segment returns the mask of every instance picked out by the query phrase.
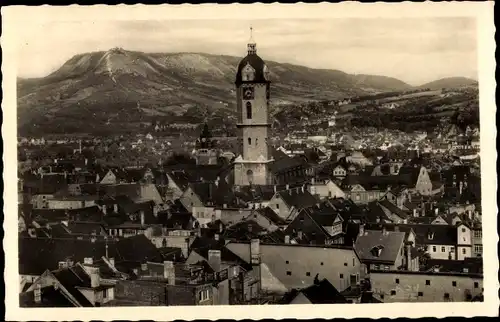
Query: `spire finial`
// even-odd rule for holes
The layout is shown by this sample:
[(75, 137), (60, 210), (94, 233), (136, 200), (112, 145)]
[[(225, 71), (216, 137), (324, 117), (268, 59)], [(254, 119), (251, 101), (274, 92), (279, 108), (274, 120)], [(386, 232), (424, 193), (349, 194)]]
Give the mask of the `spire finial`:
[(248, 54), (251, 55), (256, 54), (256, 44), (254, 40), (253, 39), (253, 28), (254, 27), (250, 26), (250, 37), (248, 45)]

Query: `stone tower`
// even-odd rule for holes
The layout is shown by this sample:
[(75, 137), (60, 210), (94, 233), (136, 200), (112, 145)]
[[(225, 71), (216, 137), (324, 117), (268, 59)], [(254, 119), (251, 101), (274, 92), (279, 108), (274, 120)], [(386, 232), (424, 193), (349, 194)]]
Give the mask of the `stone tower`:
[(270, 126), (268, 105), (269, 107), (270, 89), (269, 70), (265, 63), (257, 54), (256, 45), (251, 38), (248, 44), (248, 53), (246, 57), (242, 59), (238, 66), (235, 84), (236, 88), (238, 121), (237, 125), (240, 149), (240, 153), (234, 161), (234, 184), (237, 186), (260, 185), (266, 185), (271, 183), (271, 176), (269, 172), (269, 164), (273, 161), (270, 156), (270, 151), (268, 143), (268, 133)]
[(216, 148), (216, 142), (212, 139), (212, 135), (209, 129), (207, 124), (205, 124), (199, 138), (196, 142), (195, 158), (198, 165), (213, 165), (217, 164), (218, 160), (218, 152)]

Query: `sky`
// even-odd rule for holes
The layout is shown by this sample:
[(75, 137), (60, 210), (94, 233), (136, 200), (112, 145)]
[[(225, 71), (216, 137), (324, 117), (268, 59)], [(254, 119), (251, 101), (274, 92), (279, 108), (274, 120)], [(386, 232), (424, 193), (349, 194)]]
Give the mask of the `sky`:
[(146, 52), (199, 52), (230, 55), (243, 57), (246, 53), (246, 44), (250, 37), (250, 26), (254, 27), (253, 38), (257, 44), (258, 54), (265, 60), (296, 64), (314, 68), (335, 69), (350, 73), (380, 75), (394, 77), (413, 85), (418, 85), (444, 77), (462, 76), (477, 79), (477, 43), (476, 22), (474, 18), (445, 17), (425, 18), (341, 18), (301, 19), (233, 19), (203, 20), (199, 19), (179, 20), (90, 20), (73, 21), (69, 19), (37, 21), (25, 21), (22, 28), (16, 32), (18, 67), (18, 77), (43, 77), (55, 70), (74, 55), (87, 52), (106, 50), (115, 47)]

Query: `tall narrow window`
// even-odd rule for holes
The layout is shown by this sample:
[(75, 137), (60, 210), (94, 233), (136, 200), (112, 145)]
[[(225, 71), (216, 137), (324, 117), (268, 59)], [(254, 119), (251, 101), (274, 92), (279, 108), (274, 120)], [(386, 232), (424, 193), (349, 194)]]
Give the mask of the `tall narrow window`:
[(249, 101), (248, 103), (247, 101), (246, 106), (247, 119), (252, 119), (252, 105)]
[(258, 138), (256, 138), (255, 143), (256, 147), (258, 144)]
[(253, 183), (253, 172), (250, 168), (247, 172), (247, 175), (248, 181), (250, 184)]
[(248, 138), (248, 145), (251, 145), (251, 140), (252, 142), (251, 138)]

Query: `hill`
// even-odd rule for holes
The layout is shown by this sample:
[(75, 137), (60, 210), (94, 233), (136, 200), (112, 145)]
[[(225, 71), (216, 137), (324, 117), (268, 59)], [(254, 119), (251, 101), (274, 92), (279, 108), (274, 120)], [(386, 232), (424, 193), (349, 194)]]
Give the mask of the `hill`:
[[(192, 53), (143, 53), (116, 48), (108, 51), (80, 54), (71, 58), (52, 74), (42, 78), (18, 80), (18, 125), (20, 133), (54, 133), (91, 132), (113, 127), (119, 130), (128, 131), (157, 117), (167, 117), (182, 115), (191, 109), (190, 114), (201, 115), (208, 113), (233, 113), (235, 97), (234, 88), (234, 78), (239, 57)], [(336, 70), (311, 69), (306, 67), (269, 61), (272, 81), (272, 105), (349, 97), (359, 95), (409, 89), (409, 85), (394, 78), (366, 75), (352, 75)]]
[(445, 89), (452, 88), (456, 88), (468, 86), (477, 86), (478, 82), (475, 80), (469, 78), (463, 77), (450, 77), (448, 78), (444, 78), (427, 83), (420, 86), (418, 87), (423, 88), (428, 88), (431, 90), (439, 90), (445, 88)]

